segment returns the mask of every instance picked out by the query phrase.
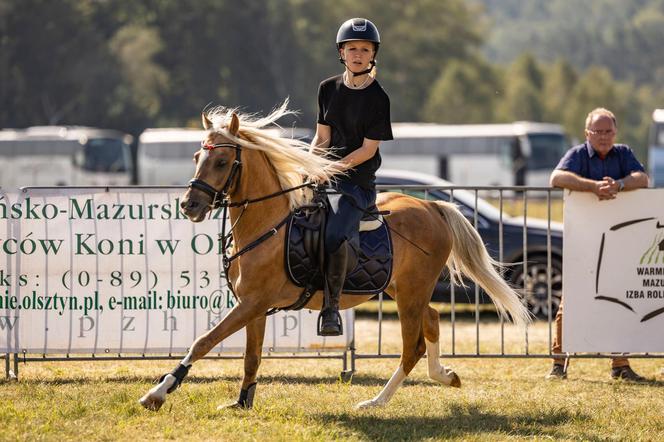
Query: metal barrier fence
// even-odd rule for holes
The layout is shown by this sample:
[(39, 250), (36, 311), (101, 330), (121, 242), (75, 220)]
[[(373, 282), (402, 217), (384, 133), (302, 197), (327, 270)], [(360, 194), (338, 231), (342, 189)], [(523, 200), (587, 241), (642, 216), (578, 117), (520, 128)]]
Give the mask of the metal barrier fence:
[[(496, 319), (499, 329), (499, 343), (486, 352), (481, 349), (481, 332), (483, 311), (480, 307), (481, 289), (475, 285), (473, 291), (472, 312), (475, 328), (473, 351), (459, 351), (457, 331), (458, 288), (452, 285), (449, 290), (450, 318), (447, 352), (444, 348), (439, 355), (444, 358), (553, 358), (551, 350), (555, 325), (555, 313), (562, 294), (562, 189), (520, 186), (504, 187), (442, 186), (411, 185), (379, 186), (382, 190), (394, 190), (429, 199), (442, 199), (456, 203), (481, 234), (491, 229), (492, 224), (498, 231), (497, 244), (487, 244), (489, 249), (493, 245), (494, 258), (503, 263), (508, 262), (516, 265), (508, 268), (507, 275), (519, 273), (518, 266), (525, 277), (518, 283), (513, 278), (510, 282), (531, 300), (535, 297), (547, 307), (543, 313), (540, 309), (538, 321), (546, 321), (548, 338), (545, 347), (531, 348), (528, 326), (523, 331), (523, 345), (520, 351), (506, 351), (506, 324), (502, 318)], [(381, 292), (378, 299), (377, 326), (377, 341), (372, 343), (375, 352), (359, 351), (354, 344), (351, 350), (351, 371), (355, 371), (355, 361), (363, 359), (388, 358), (399, 358), (401, 354), (384, 352), (383, 348), (384, 308), (384, 296)], [(664, 358), (664, 354), (652, 353), (594, 353), (590, 354), (566, 353), (563, 358), (614, 358), (618, 356), (633, 358)], [(520, 226), (522, 238), (521, 253), (515, 263), (513, 254), (505, 251), (514, 248), (505, 242), (514, 239), (513, 235), (505, 235), (506, 229), (513, 229), (515, 224)], [(486, 199), (490, 200), (498, 211), (486, 213)], [(545, 271), (542, 275), (541, 258), (545, 259)], [(542, 237), (545, 245), (545, 249), (540, 248)], [(493, 239), (482, 236), (485, 241)], [(445, 335), (441, 332), (441, 342)], [(528, 216), (534, 211), (534, 217)], [(532, 233), (536, 233), (534, 242)], [(532, 293), (533, 288), (539, 293)]]
[[(513, 263), (506, 270), (506, 277), (511, 278), (510, 282), (528, 294), (526, 298), (537, 304), (540, 321), (547, 321), (547, 347), (531, 348), (528, 327), (523, 332), (523, 345), (519, 351), (506, 347), (506, 334), (514, 334), (514, 329), (507, 330), (502, 318), (483, 323), (483, 319), (496, 315), (482, 308), (483, 295), (479, 287), (473, 286), (471, 303), (474, 326), (474, 349), (462, 348), (457, 335), (458, 323), (458, 310), (460, 306), (459, 287), (449, 286), (449, 334), (445, 338), (448, 350), (443, 350), (439, 356), (446, 358), (552, 358), (551, 345), (553, 341), (555, 310), (562, 293), (562, 226), (554, 220), (562, 220), (562, 190), (545, 187), (513, 186), (509, 187), (433, 186), (395, 184), (378, 186), (380, 191), (386, 190), (404, 192), (426, 199), (442, 199), (456, 203), (480, 233), (497, 261)], [(356, 369), (356, 361), (364, 359), (399, 358), (401, 354), (384, 351), (384, 294), (379, 294), (377, 301), (377, 341), (372, 343), (362, 342), (362, 350), (358, 350), (358, 342), (354, 340), (348, 348), (337, 353), (287, 354), (267, 354), (264, 358), (302, 358), (341, 359), (343, 366), (342, 376), (347, 379)], [(179, 359), (183, 355), (94, 355), (64, 356), (17, 354), (5, 354), (5, 373), (8, 378), (18, 374), (19, 362), (58, 361)], [(489, 346), (489, 352), (482, 349), (482, 328), (487, 324), (498, 325), (498, 342)], [(616, 354), (594, 353), (590, 354), (565, 354), (570, 358), (613, 358)], [(631, 358), (663, 358), (664, 354), (643, 353), (626, 355)], [(218, 355), (209, 356), (215, 359), (240, 359), (242, 355)], [(366, 346), (377, 349), (367, 351)]]

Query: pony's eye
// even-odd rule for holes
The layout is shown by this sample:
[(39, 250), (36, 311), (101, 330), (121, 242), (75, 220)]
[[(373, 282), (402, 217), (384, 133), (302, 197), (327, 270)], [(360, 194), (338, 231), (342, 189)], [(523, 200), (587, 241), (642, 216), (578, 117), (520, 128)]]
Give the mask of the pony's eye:
[(223, 168), (227, 163), (227, 161), (223, 159), (216, 160), (215, 167), (219, 168)]

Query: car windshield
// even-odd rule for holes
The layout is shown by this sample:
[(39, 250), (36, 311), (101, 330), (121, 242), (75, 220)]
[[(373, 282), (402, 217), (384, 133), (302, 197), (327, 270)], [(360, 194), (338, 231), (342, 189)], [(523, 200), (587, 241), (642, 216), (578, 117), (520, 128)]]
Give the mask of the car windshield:
[[(453, 186), (453, 184), (442, 181), (436, 182), (432, 182), (416, 181), (412, 179), (403, 179), (396, 177), (391, 177), (381, 173), (377, 178), (377, 185), (387, 185), (394, 189), (403, 191), (403, 192), (421, 199), (437, 199), (445, 201), (450, 201), (450, 190), (436, 189), (429, 190), (412, 188), (408, 189), (402, 189), (403, 186), (441, 186), (439, 187)], [(485, 200), (479, 197), (475, 200), (475, 193), (467, 190), (460, 189), (452, 191), (455, 203), (461, 204), (471, 210), (470, 214), (464, 212), (464, 215), (471, 216), (476, 204), (478, 213), (485, 217), (496, 221), (500, 219), (500, 210), (489, 203)], [(511, 218), (505, 213), (503, 213), (503, 219)]]
[(562, 134), (557, 134), (552, 133), (548, 134), (529, 134), (528, 137), (531, 147), (531, 153), (528, 159), (528, 170), (537, 170), (546, 169), (551, 170), (556, 167), (560, 159), (568, 148), (565, 138)]
[(88, 140), (83, 149), (84, 159), (82, 166), (85, 170), (99, 172), (126, 172), (128, 169), (127, 159), (125, 153), (127, 146), (122, 140), (109, 138), (96, 138)]

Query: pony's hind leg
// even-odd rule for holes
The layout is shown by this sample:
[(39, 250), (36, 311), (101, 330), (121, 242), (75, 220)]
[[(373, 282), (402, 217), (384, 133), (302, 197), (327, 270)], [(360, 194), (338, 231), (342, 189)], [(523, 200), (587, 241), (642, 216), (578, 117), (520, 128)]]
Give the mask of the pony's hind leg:
[(260, 365), (266, 324), (266, 316), (261, 316), (246, 324), (246, 349), (244, 359), (244, 376), (239, 397), (237, 401), (228, 405), (221, 405), (216, 409), (220, 410), (228, 408), (239, 408), (250, 409), (253, 405), (253, 400), (257, 383), (256, 381), (258, 369)]
[(147, 409), (154, 411), (158, 411), (166, 399), (166, 395), (176, 390), (180, 385), (186, 376), (193, 363), (202, 358), (220, 342), (246, 325), (247, 323), (265, 312), (248, 302), (243, 302), (236, 305), (221, 322), (206, 333), (196, 339), (189, 352), (173, 371), (161, 377), (158, 384), (139, 399), (139, 403)]
[(428, 374), (431, 379), (452, 387), (461, 387), (461, 382), (457, 374), (452, 370), (441, 365), (439, 359), (439, 316), (436, 310), (428, 306), (424, 313), (423, 324), (424, 336), (426, 345)]
[[(370, 400), (364, 401), (356, 405), (356, 408), (366, 408), (386, 405), (405, 379), (425, 353), (425, 347), (422, 323), (423, 311), (426, 306), (426, 298), (422, 297), (418, 298), (414, 296), (411, 298), (403, 299), (398, 296), (396, 298), (401, 326), (402, 338), (402, 354), (399, 366), (385, 386), (377, 396)], [(428, 293), (432, 293), (430, 289)]]

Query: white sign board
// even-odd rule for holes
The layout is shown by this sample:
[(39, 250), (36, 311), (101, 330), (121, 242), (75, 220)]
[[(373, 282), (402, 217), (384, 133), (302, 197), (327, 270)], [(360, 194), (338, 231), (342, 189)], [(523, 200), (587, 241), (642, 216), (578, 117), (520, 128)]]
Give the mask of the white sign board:
[(664, 244), (664, 189), (641, 189), (636, 191), (619, 193), (615, 200), (599, 201), (594, 194), (585, 192), (566, 192), (564, 213), (563, 291), (564, 289), (563, 352), (664, 352)]
[[(223, 271), (219, 234), (221, 230), (221, 210), (213, 212), (211, 218), (198, 224), (191, 223), (179, 212), (179, 199), (183, 192), (182, 188), (136, 189), (93, 189), (52, 188), (29, 190), (15, 194), (0, 193), (0, 352), (57, 353), (168, 353), (185, 352), (196, 337), (215, 326), (236, 303), (227, 287)], [(348, 348), (352, 341), (353, 311), (347, 311), (344, 316), (346, 336), (322, 338), (316, 335), (317, 312), (304, 310), (277, 314), (268, 318), (264, 349), (270, 351), (322, 351)], [(238, 352), (244, 350), (245, 334), (243, 329), (221, 343), (212, 352)]]

